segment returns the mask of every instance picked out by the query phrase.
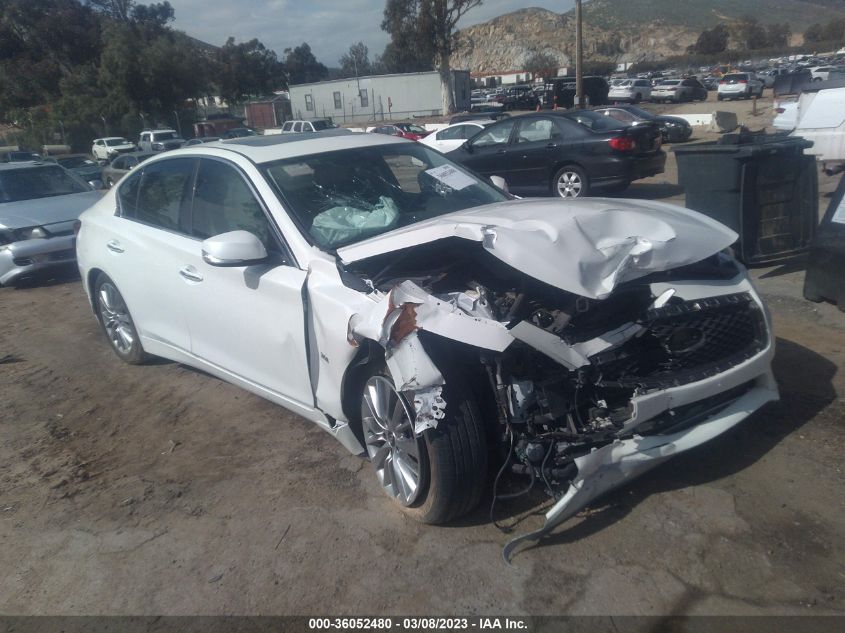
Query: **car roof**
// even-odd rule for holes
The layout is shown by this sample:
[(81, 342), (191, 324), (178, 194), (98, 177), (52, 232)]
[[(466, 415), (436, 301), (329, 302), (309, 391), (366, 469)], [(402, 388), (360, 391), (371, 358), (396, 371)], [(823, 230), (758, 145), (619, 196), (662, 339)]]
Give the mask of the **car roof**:
[(58, 165), (52, 162), (36, 161), (16, 161), (18, 162), (0, 163), (0, 171), (9, 170), (24, 169), (50, 167), (57, 167)]
[(119, 136), (111, 136), (107, 137), (101, 137), (93, 140), (96, 140), (94, 141), (100, 140), (104, 140), (102, 141), (109, 140), (125, 140), (125, 137)]
[[(413, 142), (402, 138), (382, 135), (359, 133), (352, 132), (343, 128), (339, 128), (326, 131), (316, 132), (244, 137), (224, 140), (214, 144), (214, 149), (226, 149), (239, 154), (258, 164), (300, 156), (347, 149)], [(211, 148), (203, 145), (195, 146), (167, 152), (167, 156), (172, 156), (200, 152)]]

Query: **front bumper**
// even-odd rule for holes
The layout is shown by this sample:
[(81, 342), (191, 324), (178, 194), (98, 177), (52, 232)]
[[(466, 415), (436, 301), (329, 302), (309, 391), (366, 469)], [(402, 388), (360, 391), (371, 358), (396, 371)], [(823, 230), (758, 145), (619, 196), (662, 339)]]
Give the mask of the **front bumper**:
[[(632, 414), (623, 429), (631, 429), (622, 438), (575, 459), (577, 474), (562, 497), (545, 515), (544, 525), (538, 530), (515, 538), (508, 542), (503, 553), (506, 562), (521, 543), (538, 539), (580, 511), (594, 499), (657, 466), (673, 456), (701, 445), (726, 432), (767, 403), (780, 399), (771, 366), (774, 350), (774, 340), (767, 317), (765, 323), (770, 336), (767, 346), (756, 355), (725, 371), (699, 381), (663, 390), (658, 390), (632, 398)], [(684, 428), (682, 423), (675, 426), (680, 431), (637, 435), (638, 428), (642, 423), (674, 411), (683, 411), (685, 407), (713, 400), (731, 390), (740, 390), (741, 395), (724, 402), (704, 416), (704, 420)]]
[(23, 278), (35, 275), (39, 272), (72, 264), (76, 262), (75, 237), (71, 235), (20, 241), (0, 247), (0, 287), (16, 283)]

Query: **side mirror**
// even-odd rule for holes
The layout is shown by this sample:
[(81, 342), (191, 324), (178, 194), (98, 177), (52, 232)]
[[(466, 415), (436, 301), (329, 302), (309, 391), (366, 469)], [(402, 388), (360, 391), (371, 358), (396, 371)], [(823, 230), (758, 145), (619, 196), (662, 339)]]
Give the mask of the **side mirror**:
[(472, 154), (474, 150), (473, 151), (473, 146), (471, 142), (468, 140), (463, 143), (462, 148), (468, 153)]
[(509, 194), (508, 187), (506, 181), (503, 177), (494, 175), (490, 176), (490, 180), (493, 184), (495, 186)]
[(210, 265), (224, 267), (237, 267), (254, 265), (266, 261), (268, 255), (264, 246), (257, 236), (247, 231), (237, 230), (210, 237), (202, 242), (202, 256), (204, 261)]

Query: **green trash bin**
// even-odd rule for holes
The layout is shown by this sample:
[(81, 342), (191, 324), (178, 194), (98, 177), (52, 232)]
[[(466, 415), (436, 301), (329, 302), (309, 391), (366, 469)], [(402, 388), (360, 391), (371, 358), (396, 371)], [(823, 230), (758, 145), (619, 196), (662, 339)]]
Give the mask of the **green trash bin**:
[(812, 142), (802, 138), (782, 135), (727, 134), (718, 141), (692, 144), (673, 148), (677, 158), (679, 183), (685, 190), (687, 207), (704, 214), (728, 226), (740, 235), (734, 247), (739, 259), (748, 265), (769, 263), (805, 252), (815, 232), (818, 212), (818, 174), (814, 157), (804, 155), (802, 150), (812, 146)]

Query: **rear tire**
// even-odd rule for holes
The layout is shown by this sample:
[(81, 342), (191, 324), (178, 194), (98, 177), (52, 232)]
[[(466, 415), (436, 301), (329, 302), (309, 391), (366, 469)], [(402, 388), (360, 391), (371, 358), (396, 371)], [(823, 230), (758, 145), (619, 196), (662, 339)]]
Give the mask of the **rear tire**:
[(113, 350), (120, 359), (129, 364), (143, 364), (149, 357), (142, 345), (136, 328), (123, 298), (113, 281), (106, 275), (101, 273), (95, 282), (93, 293), (97, 318)]
[(588, 177), (581, 167), (574, 165), (567, 165), (558, 170), (552, 181), (552, 193), (560, 198), (569, 199), (581, 198), (589, 195), (590, 191), (590, 185)]
[(460, 517), (477, 506), (486, 482), (487, 458), (486, 440), (479, 408), (458, 375), (448, 377), (442, 395), (445, 402), (444, 416), (433, 429), (426, 429), (421, 436), (414, 434), (414, 405), (396, 391), (391, 377), (383, 365), (373, 366), (363, 381), (361, 400), (361, 426), (366, 448), (380, 484), (397, 507), (415, 520), (429, 524), (441, 524)]

